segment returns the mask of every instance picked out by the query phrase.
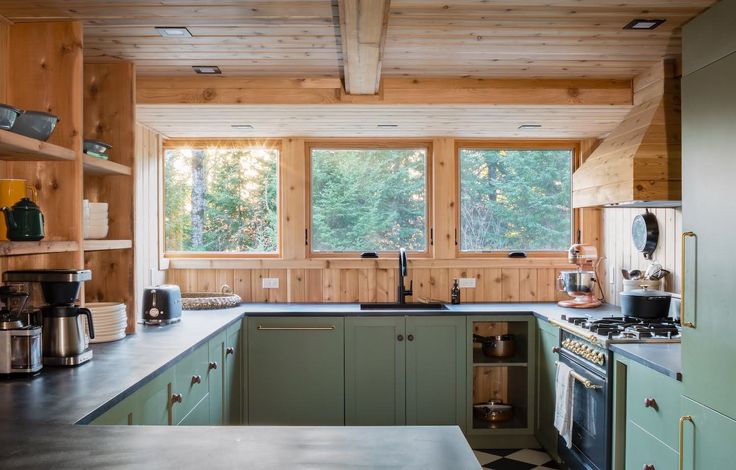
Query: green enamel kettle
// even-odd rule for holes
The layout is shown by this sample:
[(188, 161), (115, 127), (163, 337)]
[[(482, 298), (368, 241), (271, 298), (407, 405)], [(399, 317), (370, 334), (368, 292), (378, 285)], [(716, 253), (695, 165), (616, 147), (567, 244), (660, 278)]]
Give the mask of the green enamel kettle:
[(23, 198), (11, 207), (2, 207), (7, 227), (7, 238), (12, 241), (38, 241), (44, 239), (44, 217), (38, 205), (28, 198)]

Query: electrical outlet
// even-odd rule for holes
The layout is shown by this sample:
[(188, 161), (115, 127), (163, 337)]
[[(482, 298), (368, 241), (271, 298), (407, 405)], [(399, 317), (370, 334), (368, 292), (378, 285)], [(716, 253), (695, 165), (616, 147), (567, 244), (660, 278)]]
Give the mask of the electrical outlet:
[(265, 289), (278, 289), (279, 287), (279, 278), (263, 278), (262, 281), (262, 288)]
[(458, 284), (459, 288), (475, 288), (476, 286), (476, 278), (472, 277), (474, 278), (459, 278), (458, 280)]

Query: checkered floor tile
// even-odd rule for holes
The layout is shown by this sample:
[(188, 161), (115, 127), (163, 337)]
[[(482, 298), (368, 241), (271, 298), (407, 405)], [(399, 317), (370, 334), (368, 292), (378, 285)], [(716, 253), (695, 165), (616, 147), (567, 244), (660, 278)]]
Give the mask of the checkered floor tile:
[(541, 450), (531, 449), (479, 449), (474, 451), (476, 457), (483, 468), (495, 470), (536, 470), (559, 469), (558, 464), (545, 452)]

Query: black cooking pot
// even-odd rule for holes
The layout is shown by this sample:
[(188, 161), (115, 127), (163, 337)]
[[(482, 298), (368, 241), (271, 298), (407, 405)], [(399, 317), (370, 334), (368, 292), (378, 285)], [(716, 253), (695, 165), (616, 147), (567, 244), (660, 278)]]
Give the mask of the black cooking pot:
[(645, 319), (654, 319), (668, 317), (671, 299), (671, 294), (667, 292), (652, 290), (645, 288), (633, 290), (621, 292), (621, 306), (623, 315), (629, 317), (633, 317)]

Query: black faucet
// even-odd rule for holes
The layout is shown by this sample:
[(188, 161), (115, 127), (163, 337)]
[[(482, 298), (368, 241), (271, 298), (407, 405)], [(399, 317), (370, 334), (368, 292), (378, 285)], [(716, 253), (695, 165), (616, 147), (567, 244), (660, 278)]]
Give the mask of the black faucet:
[(406, 250), (403, 248), (399, 248), (399, 272), (397, 294), (397, 302), (400, 304), (405, 304), (407, 296), (413, 296), (413, 279), (410, 284), (409, 290), (405, 289), (404, 282), (404, 277), (408, 275), (408, 267), (407, 263)]

